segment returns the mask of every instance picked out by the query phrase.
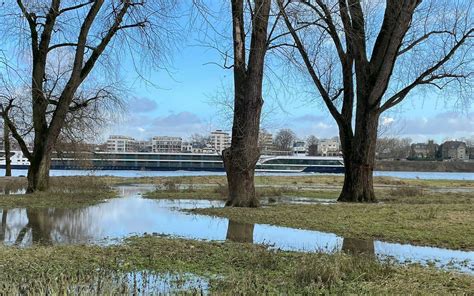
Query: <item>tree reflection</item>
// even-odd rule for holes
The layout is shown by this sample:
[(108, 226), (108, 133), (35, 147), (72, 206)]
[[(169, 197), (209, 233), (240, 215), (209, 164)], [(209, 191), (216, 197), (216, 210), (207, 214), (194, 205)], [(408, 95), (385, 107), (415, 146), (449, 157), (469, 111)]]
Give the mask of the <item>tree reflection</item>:
[[(2, 214), (2, 223), (3, 237), (5, 238), (8, 231), (9, 235), (8, 242), (17, 245), (28, 245), (35, 244), (50, 245), (58, 243), (69, 243), (78, 241), (82, 242), (87, 241), (92, 229), (90, 229), (90, 221), (85, 214), (85, 209), (23, 209), (23, 210), (12, 212), (12, 225), (7, 226), (6, 214)], [(25, 221), (22, 224), (18, 221)]]
[(7, 230), (6, 231), (7, 224), (7, 220), (8, 210), (4, 209), (3, 211), (2, 209), (2, 216), (0, 228), (0, 243), (4, 241), (5, 239), (5, 234)]
[(366, 240), (351, 238), (344, 238), (343, 240), (342, 251), (351, 254), (362, 254), (366, 255), (373, 256), (375, 255), (374, 240)]
[(229, 220), (228, 228), (227, 232), (226, 239), (231, 241), (243, 243), (253, 243), (254, 224), (250, 224), (237, 222), (232, 220)]

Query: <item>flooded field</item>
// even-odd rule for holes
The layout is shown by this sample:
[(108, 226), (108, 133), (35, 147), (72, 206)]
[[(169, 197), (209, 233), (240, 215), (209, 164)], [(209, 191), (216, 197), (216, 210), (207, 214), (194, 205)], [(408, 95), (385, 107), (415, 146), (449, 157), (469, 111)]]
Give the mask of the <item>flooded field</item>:
[(1, 226), (0, 239), (5, 245), (28, 246), (35, 244), (49, 245), (80, 244), (110, 244), (119, 243), (121, 239), (135, 235), (149, 234), (154, 235), (164, 235), (190, 239), (220, 241), (228, 240), (266, 245), (270, 248), (293, 251), (333, 253), (342, 250), (350, 252), (371, 254), (382, 260), (393, 259), (401, 263), (405, 262), (425, 264), (432, 264), (440, 268), (455, 269), (469, 273), (474, 273), (474, 252), (462, 251), (384, 242), (375, 240), (369, 241), (343, 237), (330, 233), (259, 224), (244, 224), (222, 218), (193, 214), (183, 211), (189, 209), (215, 207), (222, 207), (224, 202), (205, 200), (152, 200), (143, 198), (142, 194), (154, 188), (147, 186), (124, 186), (118, 188), (121, 197), (97, 205), (74, 209), (1, 209)]

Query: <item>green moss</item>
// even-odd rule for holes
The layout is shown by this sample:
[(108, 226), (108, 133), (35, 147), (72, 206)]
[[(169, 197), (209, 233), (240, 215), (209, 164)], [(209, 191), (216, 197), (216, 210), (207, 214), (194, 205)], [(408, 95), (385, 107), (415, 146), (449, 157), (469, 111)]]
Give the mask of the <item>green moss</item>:
[(276, 251), (270, 251), (261, 246), (228, 242), (214, 243), (155, 237), (130, 238), (124, 245), (106, 247), (90, 246), (75, 246), (35, 247), (24, 249), (0, 247), (0, 287), (4, 292), (30, 294), (49, 292), (53, 294), (64, 293), (75, 287), (88, 287), (89, 294), (97, 291), (101, 281), (107, 283), (107, 291), (115, 293), (122, 292), (124, 281), (109, 280), (115, 275), (131, 272), (145, 271), (158, 274), (169, 273), (185, 275), (191, 273), (209, 279), (211, 291), (220, 294), (310, 294), (318, 293), (331, 294), (414, 294), (455, 294), (470, 293), (474, 291), (473, 280), (470, 276), (438, 271), (431, 268), (422, 268), (415, 265), (399, 266), (388, 263), (379, 263), (370, 257), (341, 254), (310, 254)]

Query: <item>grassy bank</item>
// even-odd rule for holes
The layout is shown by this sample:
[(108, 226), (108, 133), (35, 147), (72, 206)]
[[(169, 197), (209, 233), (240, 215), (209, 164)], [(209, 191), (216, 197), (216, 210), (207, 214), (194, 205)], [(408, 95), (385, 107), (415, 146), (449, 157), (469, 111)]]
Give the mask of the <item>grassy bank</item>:
[[(221, 200), (225, 200), (228, 196), (228, 189), (226, 184), (201, 184), (197, 185), (191, 184), (179, 184), (169, 180), (162, 184), (157, 184), (155, 190), (145, 194), (145, 198), (156, 199), (198, 199)], [(290, 197), (325, 198), (334, 199), (338, 197), (338, 192), (334, 190), (304, 190), (283, 184), (275, 184), (272, 186), (257, 186), (256, 191), (257, 197), (263, 200), (275, 201), (279, 198)]]
[[(162, 185), (171, 182), (177, 184), (188, 184), (192, 185), (207, 184), (216, 186), (221, 185), (225, 185), (227, 181), (225, 176), (188, 176), (166, 177), (122, 177), (104, 176), (100, 178), (108, 183), (124, 185), (131, 184), (145, 184)], [(298, 176), (256, 176), (255, 181), (256, 185), (287, 185), (304, 187), (324, 185), (333, 186), (342, 186), (343, 182), (343, 176), (335, 175), (310, 175)], [(440, 187), (455, 187), (470, 188), (474, 189), (474, 182), (466, 180), (433, 180), (411, 179), (402, 179), (390, 177), (374, 177), (374, 184), (376, 187), (397, 186), (416, 186), (429, 187), (433, 186)]]
[[(376, 178), (376, 195), (381, 203), (375, 204), (332, 204), (290, 205), (271, 202), (283, 197), (300, 197), (330, 199), (336, 199), (342, 184), (342, 176), (316, 176), (274, 177), (257, 177), (257, 194), (263, 201), (270, 201), (269, 206), (259, 209), (225, 208), (201, 209), (195, 210), (196, 213), (225, 217), (241, 222), (269, 224), (331, 232), (343, 236), (364, 239), (378, 239), (387, 241), (470, 250), (474, 250), (474, 214), (474, 181), (441, 180), (405, 180), (383, 177)], [(149, 198), (195, 199), (225, 199), (227, 195), (225, 184), (219, 183), (219, 176), (190, 178), (165, 178), (156, 183), (157, 190), (145, 195)], [(199, 187), (200, 184), (208, 185)]]
[[(270, 251), (263, 247), (248, 244), (200, 242), (156, 237), (131, 238), (125, 245), (106, 247), (87, 246), (35, 247), (24, 249), (0, 247), (0, 287), (5, 294), (42, 294), (48, 292), (52, 294), (62, 294), (74, 291), (85, 294), (98, 293), (139, 293), (146, 290), (145, 284), (133, 280), (138, 272), (144, 271), (148, 274), (177, 274), (177, 282), (182, 275), (182, 283), (191, 273), (208, 281), (210, 291), (221, 294), (302, 294), (325, 293), (338, 294), (342, 293), (371, 294), (458, 294), (474, 292), (473, 277), (438, 271), (413, 265), (407, 266), (399, 266), (388, 263), (379, 263), (369, 257), (340, 254), (308, 254), (288, 252)], [(198, 289), (184, 285), (183, 289), (196, 293), (202, 292)], [(147, 282), (151, 286), (158, 283)], [(129, 272), (128, 277), (122, 275)]]
[(474, 250), (474, 193), (457, 193), (429, 194), (403, 189), (381, 192), (379, 195), (382, 202), (377, 204), (352, 204), (340, 203), (327, 205), (323, 204), (307, 204), (303, 205), (273, 204), (258, 209), (236, 208), (224, 208), (198, 209), (192, 211), (203, 214), (226, 217), (239, 222), (269, 224), (331, 232), (346, 237), (365, 239), (379, 239), (387, 241), (444, 247), (457, 249)]
[(112, 183), (107, 182), (107, 179), (91, 177), (51, 177), (50, 182), (50, 189), (44, 192), (36, 192), (32, 194), (16, 194), (24, 192), (27, 184), (26, 178), (20, 177), (8, 178), (4, 177), (0, 179), (0, 190), (3, 194), (0, 197), (0, 208), (70, 208), (81, 207), (98, 203), (106, 199), (115, 197), (116, 193), (111, 188)]

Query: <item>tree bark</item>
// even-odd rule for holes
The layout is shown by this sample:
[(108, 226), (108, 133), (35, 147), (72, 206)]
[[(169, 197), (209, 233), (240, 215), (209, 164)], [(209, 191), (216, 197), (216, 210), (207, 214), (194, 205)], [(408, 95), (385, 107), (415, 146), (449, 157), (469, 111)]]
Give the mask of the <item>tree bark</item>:
[(248, 207), (259, 207), (259, 202), (256, 196), (254, 181), (254, 173), (256, 164), (260, 156), (260, 151), (258, 147), (258, 140), (260, 116), (263, 103), (261, 98), (256, 92), (255, 87), (250, 86), (249, 89), (245, 87), (242, 93), (236, 91), (234, 117), (234, 125), (232, 131), (232, 140), (231, 147), (224, 150), (222, 155), (228, 183), (229, 195), (225, 206)]
[(341, 146), (344, 158), (345, 172), (343, 188), (337, 201), (346, 202), (377, 202), (373, 186), (373, 171), (375, 163), (375, 155), (377, 135), (377, 129), (379, 116), (377, 111), (365, 111), (359, 113), (356, 119), (355, 135), (353, 137), (349, 134), (344, 133), (343, 129), (340, 129)]
[(227, 201), (225, 205), (227, 206), (242, 207), (257, 207), (260, 205), (256, 195), (254, 183), (254, 172), (256, 161), (255, 161), (246, 168), (242, 167), (241, 164), (247, 162), (249, 152), (239, 153), (235, 151), (233, 153), (229, 148), (223, 151), (224, 167), (225, 165), (227, 179), (228, 183), (229, 193)]
[(231, 146), (223, 151), (223, 160), (228, 182), (229, 194), (226, 206), (249, 207), (259, 207), (259, 202), (256, 196), (254, 182), (254, 173), (256, 164), (260, 156), (260, 151), (258, 147), (258, 140), (261, 111), (263, 104), (262, 91), (264, 60), (267, 49), (267, 31), (271, 0), (256, 0), (252, 13), (252, 26), (251, 41), (247, 66), (246, 56), (244, 16), (244, 0), (232, 0), (232, 8), (234, 63), (233, 67), (234, 75), (234, 111)]
[(4, 128), (3, 132), (4, 138), (4, 143), (5, 161), (5, 176), (11, 176), (11, 153), (10, 134), (10, 133), (8, 125), (4, 120)]
[(27, 177), (28, 181), (27, 193), (32, 193), (36, 191), (46, 191), (49, 187), (49, 179), (50, 163), (51, 159), (50, 152), (43, 152), (41, 153), (34, 153), (32, 159), (31, 159)]

